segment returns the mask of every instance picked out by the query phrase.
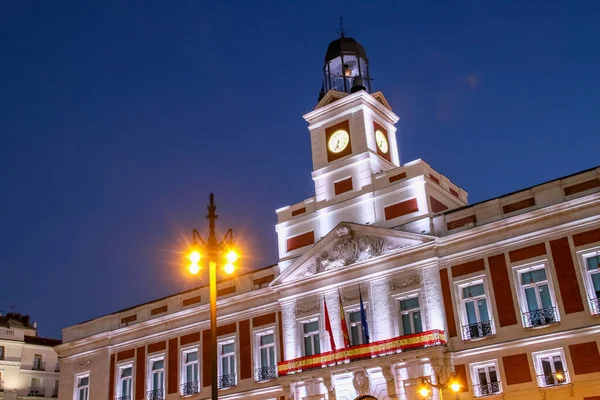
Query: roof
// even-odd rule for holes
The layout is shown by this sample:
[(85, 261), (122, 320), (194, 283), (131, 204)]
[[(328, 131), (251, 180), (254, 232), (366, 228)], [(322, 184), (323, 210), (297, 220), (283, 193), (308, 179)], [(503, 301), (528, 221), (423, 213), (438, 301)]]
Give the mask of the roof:
[(31, 344), (45, 346), (49, 346), (53, 347), (62, 344), (62, 341), (58, 339), (46, 338), (34, 336), (25, 336), (24, 338), (24, 342), (28, 344)]
[(343, 36), (338, 39), (331, 42), (328, 47), (325, 57), (326, 64), (330, 60), (331, 60), (341, 55), (358, 55), (366, 61), (368, 61), (364, 48), (357, 41), (352, 38)]

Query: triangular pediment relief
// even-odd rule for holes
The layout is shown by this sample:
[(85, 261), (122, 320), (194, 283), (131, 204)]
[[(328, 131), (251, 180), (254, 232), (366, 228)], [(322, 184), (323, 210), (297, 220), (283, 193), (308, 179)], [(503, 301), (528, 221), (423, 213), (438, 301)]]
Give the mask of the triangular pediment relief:
[(372, 259), (394, 253), (398, 253), (415, 246), (435, 240), (432, 236), (425, 235), (351, 223), (341, 223), (290, 265), (285, 271), (272, 282), (272, 286), (284, 283), (290, 282), (344, 268)]

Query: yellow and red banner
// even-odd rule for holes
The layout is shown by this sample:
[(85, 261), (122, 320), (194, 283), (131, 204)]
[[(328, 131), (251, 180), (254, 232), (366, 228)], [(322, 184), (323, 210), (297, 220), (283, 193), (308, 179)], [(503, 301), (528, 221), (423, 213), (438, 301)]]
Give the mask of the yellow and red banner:
[(281, 376), (300, 372), (306, 370), (325, 367), (343, 363), (352, 360), (375, 357), (395, 353), (414, 348), (423, 347), (442, 346), (446, 344), (444, 330), (431, 330), (420, 333), (402, 336), (382, 341), (344, 348), (339, 350), (326, 352), (316, 355), (298, 358), (278, 363), (278, 375)]

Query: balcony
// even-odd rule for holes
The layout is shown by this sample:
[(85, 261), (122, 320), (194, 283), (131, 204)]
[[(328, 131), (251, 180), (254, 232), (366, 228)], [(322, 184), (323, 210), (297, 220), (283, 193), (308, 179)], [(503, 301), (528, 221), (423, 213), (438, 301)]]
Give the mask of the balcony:
[(482, 397), (501, 393), (501, 382), (489, 382), (491, 383), (474, 385), (473, 388), (475, 397)]
[(551, 308), (546, 308), (523, 313), (524, 325), (526, 328), (532, 327), (536, 327), (543, 326), (559, 322), (557, 321), (555, 310), (555, 307), (549, 307)]
[(481, 338), (492, 335), (492, 328), (491, 321), (484, 321), (473, 324), (463, 326), (463, 336), (464, 340), (471, 340)]
[(200, 389), (199, 382), (195, 381), (197, 382), (188, 382), (181, 385), (181, 395), (184, 396), (192, 395), (198, 393), (199, 393)]
[(346, 348), (305, 357), (297, 358), (292, 360), (284, 361), (278, 363), (278, 376), (283, 376), (308, 370), (326, 367), (353, 361), (394, 354), (413, 349), (441, 346), (446, 345), (444, 331), (440, 330), (431, 330), (420, 333), (402, 336), (386, 340)]
[(28, 396), (35, 397), (44, 397), (44, 388), (36, 387), (30, 387)]
[(273, 366), (268, 366), (256, 369), (255, 372), (255, 381), (257, 382), (269, 380), (278, 378), (277, 377), (277, 368), (274, 364)]
[(566, 371), (562, 372), (561, 370), (557, 372), (538, 375), (538, 383), (540, 387), (547, 387), (556, 386), (568, 383), (568, 375)]
[(163, 400), (164, 398), (164, 389), (153, 389), (155, 390), (148, 391), (146, 396), (147, 400)]
[(596, 299), (591, 299), (591, 301), (592, 313), (595, 315), (600, 315), (600, 298), (594, 298)]
[(58, 389), (56, 388), (54, 388), (52, 394), (52, 398), (58, 398)]
[(217, 384), (219, 389), (224, 389), (235, 386), (236, 384), (236, 375), (234, 374), (230, 374), (228, 375), (223, 375), (218, 377), (217, 380)]
[(118, 397), (114, 400), (132, 400), (132, 396), (130, 395), (125, 396)]
[(32, 370), (39, 371), (45, 371), (45, 362), (34, 360), (34, 362), (32, 366)]

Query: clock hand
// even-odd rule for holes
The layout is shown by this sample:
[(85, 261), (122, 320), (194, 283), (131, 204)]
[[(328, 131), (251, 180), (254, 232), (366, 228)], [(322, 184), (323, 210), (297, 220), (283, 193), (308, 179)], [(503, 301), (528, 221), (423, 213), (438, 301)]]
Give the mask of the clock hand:
[(338, 140), (336, 144), (335, 150), (337, 150), (339, 148), (340, 140)]

